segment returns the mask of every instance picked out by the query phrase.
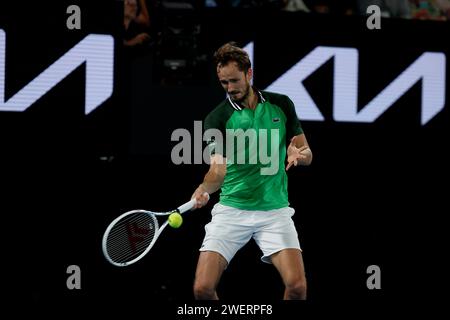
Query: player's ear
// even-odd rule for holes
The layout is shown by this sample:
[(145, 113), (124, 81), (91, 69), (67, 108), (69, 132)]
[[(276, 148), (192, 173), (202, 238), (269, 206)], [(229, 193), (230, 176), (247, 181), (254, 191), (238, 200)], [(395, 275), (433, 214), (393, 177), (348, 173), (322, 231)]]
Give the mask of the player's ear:
[(249, 68), (246, 75), (248, 81), (251, 81), (253, 77), (253, 69), (251, 68)]

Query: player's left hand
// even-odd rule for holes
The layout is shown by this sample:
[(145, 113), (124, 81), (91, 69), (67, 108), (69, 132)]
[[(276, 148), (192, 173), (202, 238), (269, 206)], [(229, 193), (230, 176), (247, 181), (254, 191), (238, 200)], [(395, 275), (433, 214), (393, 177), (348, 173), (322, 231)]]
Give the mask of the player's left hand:
[(307, 145), (302, 146), (299, 148), (296, 147), (295, 142), (297, 137), (295, 135), (291, 140), (291, 141), (287, 149), (287, 153), (288, 159), (287, 158), (288, 163), (286, 167), (286, 172), (292, 165), (296, 166), (302, 161), (307, 159), (307, 156), (301, 153), (303, 151), (309, 148)]

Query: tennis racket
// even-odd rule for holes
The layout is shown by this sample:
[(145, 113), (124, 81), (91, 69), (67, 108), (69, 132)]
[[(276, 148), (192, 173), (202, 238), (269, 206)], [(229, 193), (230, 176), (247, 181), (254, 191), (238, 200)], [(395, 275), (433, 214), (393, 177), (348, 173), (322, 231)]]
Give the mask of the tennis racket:
[(146, 255), (154, 245), (157, 239), (168, 224), (167, 219), (160, 227), (156, 216), (168, 216), (176, 211), (181, 214), (192, 209), (197, 201), (193, 199), (174, 210), (166, 212), (155, 212), (144, 210), (133, 210), (124, 213), (112, 221), (105, 231), (102, 241), (102, 247), (105, 258), (112, 264), (116, 266), (127, 266), (138, 261)]

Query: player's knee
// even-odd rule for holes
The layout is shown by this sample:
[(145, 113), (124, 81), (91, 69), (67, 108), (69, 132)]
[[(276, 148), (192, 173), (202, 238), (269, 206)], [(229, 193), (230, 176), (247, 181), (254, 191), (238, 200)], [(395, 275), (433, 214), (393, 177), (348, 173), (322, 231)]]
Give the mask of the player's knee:
[(286, 286), (286, 290), (287, 296), (289, 299), (296, 300), (305, 300), (306, 298), (307, 289), (306, 280), (302, 279), (298, 279), (298, 280), (292, 282), (287, 285)]
[(203, 283), (196, 281), (193, 288), (194, 294), (195, 299), (200, 300), (214, 300), (216, 296), (215, 288), (204, 283)]

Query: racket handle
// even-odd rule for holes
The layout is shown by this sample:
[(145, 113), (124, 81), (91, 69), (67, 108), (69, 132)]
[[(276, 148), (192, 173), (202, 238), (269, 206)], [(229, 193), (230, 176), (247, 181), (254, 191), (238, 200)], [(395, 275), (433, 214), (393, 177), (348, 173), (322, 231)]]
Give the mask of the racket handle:
[(187, 211), (192, 209), (194, 206), (196, 202), (196, 199), (191, 199), (190, 201), (184, 204), (177, 208), (180, 213), (183, 213)]
[[(179, 207), (178, 206), (178, 210), (181, 214), (187, 211), (192, 209), (195, 206), (196, 202), (196, 198), (192, 199), (188, 202), (184, 204)], [(206, 195), (209, 201), (209, 194), (205, 192)]]

